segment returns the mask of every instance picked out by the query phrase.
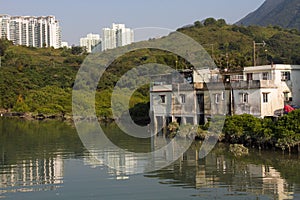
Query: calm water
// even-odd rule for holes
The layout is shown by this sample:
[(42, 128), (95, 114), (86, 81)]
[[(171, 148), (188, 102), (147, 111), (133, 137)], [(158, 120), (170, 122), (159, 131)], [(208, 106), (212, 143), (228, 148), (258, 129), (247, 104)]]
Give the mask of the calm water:
[[(247, 199), (300, 199), (300, 158), (296, 155), (290, 156), (284, 155), (280, 152), (266, 151), (262, 152), (252, 151), (249, 156), (237, 159), (232, 156), (225, 145), (219, 145), (204, 159), (196, 161), (196, 152), (200, 145), (196, 143), (185, 153), (183, 157), (170, 166), (161, 170), (145, 174), (133, 175), (118, 172), (104, 166), (84, 148), (74, 128), (64, 123), (55, 121), (41, 122), (32, 122), (0, 118), (0, 198), (7, 199), (121, 199)], [(103, 126), (103, 128), (114, 143), (129, 150), (146, 151), (151, 149), (150, 141), (124, 137), (114, 125)], [(130, 167), (130, 157), (118, 158), (107, 156), (108, 160), (112, 163)]]

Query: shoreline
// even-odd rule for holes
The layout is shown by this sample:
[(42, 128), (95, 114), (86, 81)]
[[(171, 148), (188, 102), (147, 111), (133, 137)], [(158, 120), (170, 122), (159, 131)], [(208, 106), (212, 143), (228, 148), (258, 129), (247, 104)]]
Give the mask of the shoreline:
[[(74, 119), (72, 115), (64, 114), (65, 115), (59, 114), (54, 114), (50, 115), (40, 114), (27, 113), (17, 112), (11, 112), (8, 111), (4, 112), (0, 112), (0, 117), (3, 118), (9, 118), (22, 119), (30, 121), (32, 120), (36, 121), (53, 120), (57, 120), (69, 122), (74, 122)], [(115, 120), (114, 119), (105, 117), (97, 117), (97, 118), (99, 122), (107, 123), (111, 123)]]
[[(13, 112), (6, 111), (4, 112), (0, 110), (0, 118), (7, 118), (23, 120), (30, 121), (39, 121), (58, 120), (62, 122), (64, 122), (71, 125), (74, 125), (74, 118), (72, 115), (64, 114), (65, 115), (59, 114), (55, 114), (49, 115), (29, 113)], [(242, 142), (234, 141), (225, 141), (229, 139), (224, 135), (226, 133), (222, 133), (220, 138), (218, 138), (218, 143), (222, 143), (230, 145), (239, 144), (237, 145), (242, 145), (247, 148), (249, 149), (254, 147), (254, 148), (259, 150), (268, 149), (280, 149), (284, 152), (288, 151), (289, 154), (298, 152), (299, 155), (300, 153), (300, 143), (294, 144), (295, 145), (289, 144), (285, 144), (279, 145), (275, 143), (270, 143), (266, 142), (260, 143), (254, 143), (245, 141), (241, 143)], [(198, 127), (202, 130), (201, 133), (196, 133), (194, 140), (196, 141), (200, 141), (204, 139), (203, 136), (205, 137), (205, 130), (200, 126)], [(97, 117), (97, 120), (100, 123), (114, 123), (115, 119), (104, 117)], [(83, 120), (83, 118), (79, 117), (75, 117), (75, 120)], [(95, 118), (88, 118), (88, 120), (96, 120)], [(165, 135), (166, 137), (170, 137), (170, 133)], [(279, 141), (282, 138), (274, 138)], [(256, 138), (251, 138), (254, 142)], [(269, 129), (267, 127), (265, 130)]]

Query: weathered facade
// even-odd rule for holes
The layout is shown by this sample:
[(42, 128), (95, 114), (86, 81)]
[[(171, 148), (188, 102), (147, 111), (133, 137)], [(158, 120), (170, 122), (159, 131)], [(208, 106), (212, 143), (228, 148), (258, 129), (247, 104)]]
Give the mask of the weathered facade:
[(235, 109), (234, 114), (240, 114), (247, 113), (259, 117), (272, 116), (280, 114), (279, 110), (282, 110), (285, 104), (296, 105), (300, 105), (300, 65), (269, 65), (265, 66), (248, 67), (243, 70), (243, 80), (235, 82), (231, 82), (230, 84), (233, 89), (235, 98), (234, 107)]
[(166, 125), (170, 122), (176, 121), (180, 124), (204, 124), (211, 116), (222, 115), (243, 114), (245, 113), (260, 117), (280, 115), (285, 104), (296, 105), (300, 105), (300, 65), (267, 65), (265, 66), (248, 67), (239, 73), (225, 72), (221, 72), (217, 69), (211, 70), (207, 69), (197, 70), (187, 70), (179, 72), (184, 80), (179, 81), (178, 77), (174, 78), (171, 74), (162, 75), (151, 86), (150, 109), (153, 115), (154, 122), (158, 127), (162, 127)]

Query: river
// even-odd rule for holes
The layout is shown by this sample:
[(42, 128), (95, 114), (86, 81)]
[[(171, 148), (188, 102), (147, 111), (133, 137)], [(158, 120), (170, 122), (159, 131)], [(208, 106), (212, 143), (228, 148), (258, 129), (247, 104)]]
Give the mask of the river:
[[(17, 119), (10, 119), (0, 118), (0, 199), (20, 199), (24, 200), (31, 199), (61, 199), (65, 200), (90, 199), (138, 199), (227, 199), (300, 199), (300, 156), (284, 154), (280, 151), (257, 151), (251, 148), (249, 156), (237, 158), (230, 154), (226, 145), (219, 144), (203, 159), (196, 159), (197, 152), (201, 144), (197, 142), (193, 143), (190, 149), (179, 159), (170, 165), (157, 171), (138, 174), (129, 174), (117, 171), (107, 167), (91, 153), (85, 149), (74, 127), (65, 123), (57, 121), (25, 121)], [(146, 152), (151, 150), (151, 139), (139, 139), (123, 136), (114, 124), (102, 125), (109, 138), (113, 140), (115, 144), (125, 149)], [(119, 158), (107, 156), (108, 160), (112, 163), (130, 168), (132, 160), (130, 157)]]

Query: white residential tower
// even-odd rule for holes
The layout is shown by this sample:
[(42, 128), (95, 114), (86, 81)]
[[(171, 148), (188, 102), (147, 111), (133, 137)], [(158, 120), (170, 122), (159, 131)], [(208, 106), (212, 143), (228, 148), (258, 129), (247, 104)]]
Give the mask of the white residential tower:
[(114, 24), (113, 22), (112, 27), (113, 28), (104, 28), (102, 29), (103, 37), (102, 50), (112, 49), (117, 47), (124, 46), (130, 44), (134, 42), (134, 33), (132, 29), (128, 28), (125, 27), (125, 24)]
[(0, 38), (6, 38), (11, 41), (16, 45), (22, 45), (36, 47), (48, 47), (61, 48), (61, 32), (60, 28), (59, 23), (55, 18), (55, 16), (43, 16), (39, 17), (27, 16), (18, 16), (0, 15)]
[(91, 34), (87, 34), (87, 36), (83, 38), (80, 38), (80, 45), (81, 47), (85, 47), (87, 52), (90, 53), (94, 48), (95, 47), (100, 43), (101, 43), (101, 39), (99, 34), (95, 34), (89, 33)]

